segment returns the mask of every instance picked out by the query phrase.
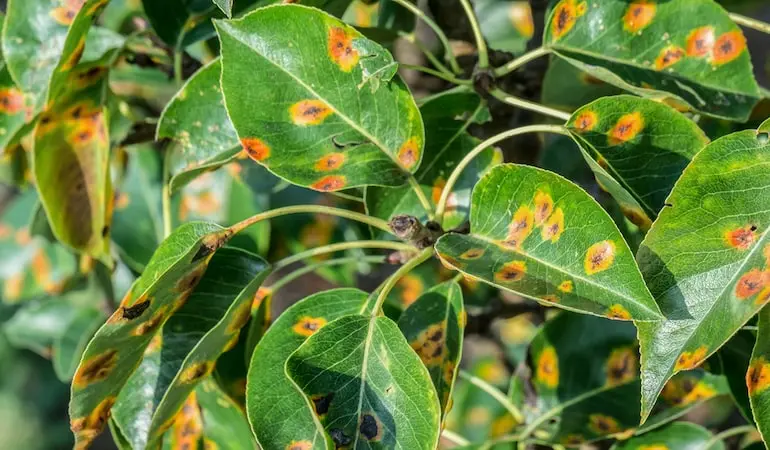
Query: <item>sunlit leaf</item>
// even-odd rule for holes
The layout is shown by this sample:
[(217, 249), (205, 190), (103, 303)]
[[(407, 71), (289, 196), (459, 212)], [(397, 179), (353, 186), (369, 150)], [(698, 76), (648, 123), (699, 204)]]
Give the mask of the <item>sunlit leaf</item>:
[(714, 435), (706, 429), (694, 423), (682, 422), (676, 422), (665, 427), (624, 441), (620, 441), (613, 445), (612, 450), (626, 450), (651, 449), (655, 448), (662, 449), (690, 449), (723, 450), (725, 446), (722, 440), (711, 441)]
[[(243, 147), (251, 157), (290, 182), (322, 191), (332, 191), (369, 184), (401, 185), (408, 174), (417, 170), (421, 160), (424, 141), (423, 124), (413, 98), (396, 73), (397, 65), (387, 50), (360, 35), (356, 30), (319, 11), (295, 5), (286, 5), (260, 9), (239, 20), (217, 22), (222, 50), (222, 86), (227, 108)], [(255, 83), (255, 76), (270, 83)]]
[(625, 214), (632, 222), (644, 229), (648, 228), (657, 216), (673, 186), (692, 157), (709, 142), (706, 136), (693, 122), (673, 109), (655, 101), (629, 96), (615, 96), (602, 98), (577, 110), (568, 121), (567, 126), (571, 136), (580, 148), (586, 161), (594, 172), (601, 187), (606, 190), (617, 200)]
[(204, 444), (214, 445), (216, 449), (242, 449), (246, 450), (257, 448), (247, 420), (243, 411), (222, 392), (212, 379), (202, 381), (196, 390), (197, 398), (202, 411), (204, 438)]
[(654, 99), (665, 99), (678, 107), (694, 110), (718, 117), (745, 121), (761, 96), (753, 74), (751, 60), (742, 31), (730, 19), (724, 9), (712, 0), (674, 0), (663, 2), (616, 0), (561, 0), (555, 6), (546, 20), (544, 43), (557, 54), (591, 75), (631, 92)]
[(645, 418), (667, 379), (678, 371), (695, 367), (716, 351), (770, 299), (770, 289), (764, 289), (770, 264), (767, 256), (770, 246), (770, 210), (766, 209), (770, 201), (770, 148), (766, 131), (747, 130), (729, 135), (715, 141), (699, 152), (685, 170), (639, 250), (637, 258), (646, 282), (667, 320), (655, 323), (639, 323), (643, 368), (643, 418)]
[(285, 361), (305, 340), (327, 324), (341, 317), (359, 312), (363, 309), (368, 297), (367, 293), (354, 289), (335, 289), (310, 296), (289, 308), (281, 314), (258, 344), (252, 357), (249, 372), (247, 391), (247, 406), (249, 421), (261, 447), (266, 450), (284, 450), (293, 443), (305, 443), (306, 449), (333, 449), (321, 426), (317, 423), (311, 406), (284, 372)]
[(73, 380), (70, 407), (71, 425), (78, 445), (86, 446), (101, 432), (120, 391), (140, 362), (144, 351), (156, 333), (176, 309), (182, 307), (200, 280), (214, 252), (222, 246), (231, 235), (230, 231), (213, 224), (197, 222), (183, 225), (174, 231), (159, 247), (140, 278), (138, 278), (115, 312), (98, 331), (87, 347)]
[(313, 404), (317, 420), (326, 430), (329, 439), (336, 447), (349, 446), (355, 450), (375, 447), (435, 450), (439, 438), (440, 406), (428, 372), (420, 359), (406, 341), (395, 323), (387, 318), (349, 315), (329, 323), (308, 339), (286, 361), (286, 372), (295, 384)]
[(476, 0), (473, 5), (478, 18), (480, 27), (491, 48), (512, 53), (520, 53), (525, 50), (528, 42), (533, 36), (535, 31), (532, 9), (528, 1), (514, 0)]
[(506, 290), (567, 309), (624, 320), (655, 320), (661, 318), (658, 309), (644, 284), (631, 252), (611, 218), (589, 195), (573, 184), (557, 175), (534, 167), (505, 164), (491, 169), (474, 188), (471, 204), (471, 232), (467, 235), (452, 233), (442, 236), (435, 245), (440, 257), (448, 265), (472, 277)]
[[(764, 307), (759, 316), (759, 329), (756, 344), (752, 353), (749, 367), (745, 379), (747, 384), (751, 408), (754, 419), (762, 435), (763, 442), (767, 443), (770, 438), (770, 388), (770, 352), (770, 309)], [(770, 291), (770, 284), (766, 289)]]

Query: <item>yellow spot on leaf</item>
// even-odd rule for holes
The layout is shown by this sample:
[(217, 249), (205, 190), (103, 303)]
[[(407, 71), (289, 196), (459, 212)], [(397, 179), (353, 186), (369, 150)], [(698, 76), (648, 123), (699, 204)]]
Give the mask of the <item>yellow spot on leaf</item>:
[(524, 1), (516, 1), (511, 3), (509, 10), (509, 18), (514, 27), (523, 37), (530, 38), (534, 35), (534, 22), (531, 8), (528, 2)]
[(559, 304), (560, 300), (558, 296), (551, 294), (547, 294), (549, 295), (543, 295), (539, 297), (541, 301), (542, 300), (549, 303)]
[(534, 199), (535, 203), (534, 214), (535, 225), (540, 226), (553, 212), (554, 203), (550, 194), (541, 191), (537, 191)]
[(514, 214), (505, 240), (505, 244), (512, 246), (519, 249), (523, 243), (531, 233), (534, 227), (534, 213), (528, 206), (524, 205), (519, 207), (517, 211)]
[(611, 352), (608, 358), (606, 368), (607, 386), (613, 386), (626, 383), (636, 379), (639, 375), (639, 363), (637, 353), (633, 348), (624, 347), (615, 349)]
[(608, 141), (610, 145), (619, 145), (630, 141), (636, 137), (644, 128), (644, 120), (639, 112), (634, 112), (621, 117), (610, 131), (608, 137)]
[(397, 156), (402, 166), (406, 169), (410, 169), (416, 165), (420, 157), (419, 140), (415, 137), (411, 137), (400, 148)]
[(507, 380), (507, 374), (505, 368), (502, 363), (496, 360), (487, 360), (478, 367), (478, 376), (489, 383), (497, 385)]
[(196, 382), (202, 379), (213, 371), (215, 364), (213, 361), (201, 361), (191, 365), (182, 371), (179, 379), (180, 383), (185, 384)]
[(418, 297), (422, 294), (425, 288), (423, 281), (417, 276), (408, 274), (400, 279), (397, 284), (401, 290), (400, 296), (402, 305), (406, 308), (416, 301)]
[(645, 231), (649, 230), (652, 224), (652, 222), (648, 216), (640, 209), (636, 207), (629, 207), (624, 205), (620, 205), (621, 211), (628, 220), (642, 230)]
[(636, 33), (645, 28), (653, 21), (656, 13), (656, 5), (654, 2), (647, 0), (637, 0), (630, 3), (623, 19), (625, 30), (632, 33)]
[(608, 309), (606, 314), (608, 318), (622, 320), (631, 320), (631, 316), (629, 312), (622, 305), (618, 304), (614, 304)]
[(339, 169), (343, 164), (345, 160), (345, 153), (329, 153), (318, 160), (315, 165), (315, 169), (319, 171), (329, 171)]
[(321, 317), (317, 318), (306, 316), (302, 316), (292, 328), (293, 331), (301, 336), (308, 337), (312, 335), (325, 325), (327, 323), (326, 319)]
[(490, 436), (494, 438), (502, 436), (508, 434), (514, 430), (517, 424), (514, 418), (509, 414), (504, 414), (504, 415), (494, 420), (491, 425), (490, 430)]
[(593, 245), (587, 250), (584, 262), (584, 266), (585, 272), (590, 276), (608, 269), (614, 261), (616, 249), (614, 242), (609, 240), (604, 240)]
[(311, 450), (313, 445), (311, 441), (302, 440), (304, 441), (292, 441), (286, 448), (286, 450)]
[(661, 397), (668, 403), (673, 406), (682, 407), (690, 405), (696, 402), (709, 399), (716, 395), (716, 390), (711, 386), (690, 375), (686, 375), (673, 378), (666, 383), (661, 393)]
[(269, 287), (260, 286), (253, 299), (251, 307), (252, 311), (256, 311), (260, 306), (263, 301), (270, 295), (272, 294), (272, 289), (268, 288)]
[(715, 34), (713, 26), (705, 26), (696, 29), (691, 32), (687, 39), (687, 55), (693, 57), (707, 57), (712, 53), (715, 43)]
[(536, 372), (536, 380), (540, 383), (554, 390), (559, 385), (559, 369), (558, 358), (555, 349), (549, 346), (543, 349), (543, 350), (538, 357)]
[(429, 367), (440, 364), (445, 359), (447, 351), (445, 345), (445, 330), (442, 323), (431, 325), (424, 331), (418, 335), (416, 339), (409, 344), (415, 351), (426, 366)]
[(315, 125), (321, 124), (333, 111), (325, 102), (315, 99), (303, 100), (292, 105), (289, 109), (290, 116), (294, 124), (302, 126)]
[(73, 385), (79, 388), (82, 388), (93, 383), (105, 380), (109, 375), (117, 363), (118, 357), (117, 350), (111, 349), (92, 357), (81, 363), (73, 379)]
[(748, 369), (746, 376), (746, 383), (748, 387), (749, 393), (752, 396), (762, 393), (770, 387), (770, 363), (763, 357), (759, 357), (752, 361)]
[(709, 349), (704, 345), (699, 347), (693, 351), (689, 352), (686, 351), (681, 354), (677, 360), (673, 371), (677, 372), (683, 370), (694, 369), (702, 363)]
[(111, 415), (111, 409), (116, 400), (116, 396), (110, 396), (101, 401), (94, 409), (91, 413), (84, 417), (72, 419), (70, 423), (70, 427), (76, 437), (76, 449), (85, 449), (89, 447), (91, 442), (99, 435), (106, 425)]
[(523, 279), (527, 270), (525, 261), (513, 261), (503, 265), (494, 275), (495, 281), (502, 283), (518, 282)]
[(541, 232), (541, 237), (543, 241), (550, 241), (554, 243), (558, 241), (564, 230), (564, 217), (563, 210), (558, 206), (553, 213), (543, 225)]
[(746, 41), (742, 31), (733, 31), (722, 34), (718, 37), (714, 45), (713, 58), (712, 62), (716, 65), (722, 65), (731, 62), (740, 56), (746, 48)]
[(669, 450), (668, 446), (667, 446), (663, 444), (655, 444), (651, 445), (647, 445), (639, 447), (638, 450)]
[(658, 70), (663, 70), (670, 67), (678, 62), (685, 56), (685, 52), (682, 48), (675, 45), (670, 45), (662, 49), (655, 62), (655, 68)]
[(609, 416), (601, 414), (593, 414), (589, 416), (589, 429), (594, 433), (598, 435), (604, 435), (619, 433), (621, 430), (617, 420)]
[(354, 49), (352, 44), (353, 38), (345, 29), (338, 27), (330, 27), (328, 37), (328, 52), (333, 62), (339, 66), (345, 72), (349, 72), (355, 67), (359, 60), (359, 55), (358, 51)]
[(582, 133), (590, 131), (594, 129), (598, 122), (598, 117), (596, 113), (592, 111), (588, 110), (584, 110), (576, 117), (574, 121), (572, 126), (576, 129), (577, 132)]
[(559, 284), (558, 289), (560, 291), (566, 293), (570, 293), (573, 291), (574, 285), (573, 287), (573, 282), (570, 280), (566, 280)]
[(172, 448), (179, 449), (194, 449), (198, 447), (198, 443), (203, 435), (203, 424), (200, 409), (197, 400), (196, 392), (192, 391), (179, 411), (175, 416), (172, 427), (171, 439), (173, 443)]
[(555, 41), (558, 40), (570, 31), (574, 26), (578, 18), (585, 13), (586, 7), (586, 3), (582, 2), (578, 4), (576, 0), (562, 0), (556, 7), (553, 13), (553, 17), (551, 25), (551, 30)]
[(21, 296), (24, 284), (24, 272), (17, 272), (5, 280), (3, 287), (3, 300), (10, 302), (18, 300)]
[(740, 250), (749, 250), (756, 241), (756, 226), (748, 225), (732, 230), (726, 231), (724, 237), (728, 246)]
[(310, 185), (311, 188), (322, 192), (335, 191), (341, 189), (345, 187), (347, 182), (345, 176), (337, 175), (329, 175), (322, 178), (315, 182)]
[(262, 161), (266, 159), (270, 156), (270, 147), (266, 144), (261, 139), (255, 138), (245, 138), (241, 140), (241, 144), (244, 150), (248, 156), (252, 159), (256, 161)]
[(485, 250), (480, 248), (471, 248), (460, 255), (461, 260), (462, 259), (469, 260), (474, 260), (480, 258), (485, 252)]

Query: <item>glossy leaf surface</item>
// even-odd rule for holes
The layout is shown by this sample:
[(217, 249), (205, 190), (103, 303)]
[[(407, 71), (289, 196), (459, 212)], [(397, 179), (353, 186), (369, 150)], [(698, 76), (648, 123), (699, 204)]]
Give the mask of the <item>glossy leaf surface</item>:
[[(246, 153), (278, 175), (292, 183), (322, 191), (332, 191), (369, 184), (401, 185), (407, 174), (417, 170), (423, 153), (424, 133), (420, 114), (410, 93), (396, 73), (397, 65), (387, 50), (360, 35), (357, 31), (325, 13), (297, 5), (284, 5), (260, 9), (239, 20), (217, 22), (222, 50), (222, 85), (227, 109)], [(270, 82), (255, 83), (255, 76)]]
[[(467, 127), (474, 122), (482, 122), (489, 118), (489, 113), (475, 93), (451, 91), (432, 98), (419, 107), (426, 128), (426, 147), (422, 163), (415, 175), (421, 189), (430, 202), (433, 210), (438, 202), (447, 179), (457, 163), (479, 143), (478, 139), (471, 136), (466, 132)], [(446, 230), (461, 225), (467, 218), (469, 213), (471, 189), (485, 171), (493, 165), (502, 161), (502, 153), (491, 147), (475, 158), (462, 173), (449, 197), (443, 225)], [(415, 216), (424, 222), (428, 217), (428, 213), (420, 202), (412, 187), (407, 185), (398, 187), (367, 187), (365, 197), (367, 210), (369, 214), (389, 221), (393, 216), (406, 214)]]
[(202, 382), (196, 390), (197, 399), (202, 411), (204, 438), (204, 443), (210, 443), (215, 445), (217, 449), (255, 449), (256, 445), (244, 413), (237, 405), (224, 394), (213, 380), (207, 379)]
[(306, 298), (284, 311), (271, 326), (256, 348), (251, 360), (247, 389), (247, 410), (250, 423), (260, 445), (264, 450), (284, 450), (293, 443), (305, 443), (306, 449), (330, 449), (334, 448), (315, 419), (312, 407), (287, 376), (284, 370), (287, 359), (306, 339), (328, 323), (346, 315), (359, 313), (364, 307), (369, 294), (356, 289), (336, 289), (319, 293)]
[(622, 90), (582, 71), (561, 58), (552, 57), (542, 83), (541, 103), (571, 113), (575, 110), (602, 97), (621, 94)]
[(709, 142), (706, 136), (693, 122), (673, 109), (658, 102), (631, 96), (616, 96), (602, 98), (576, 111), (566, 125), (573, 139), (578, 145), (601, 186), (615, 197), (624, 212), (632, 222), (645, 229), (650, 227), (664, 203), (674, 184), (694, 155)]
[[(713, 442), (709, 442), (713, 437), (712, 433), (697, 424), (685, 422), (676, 422), (668, 426), (624, 441), (620, 441), (613, 446), (611, 450), (632, 450), (657, 448), (661, 449), (694, 450), (722, 450), (725, 448), (724, 443), (720, 440)], [(707, 448), (706, 444), (711, 444)]]
[(410, 345), (417, 353), (429, 372), (441, 404), (442, 417), (447, 412), (453, 386), (461, 357), (464, 326), (467, 318), (464, 308), (461, 288), (456, 282), (450, 281), (435, 286), (421, 296), (400, 315), (398, 322), (398, 326)]
[[(238, 249), (224, 248), (214, 254), (203, 277), (187, 300), (165, 323), (159, 339), (159, 357), (146, 359), (141, 365), (150, 365), (158, 367), (140, 367), (128, 381), (117, 400), (114, 415), (126, 438), (137, 448), (152, 447), (158, 443), (167, 425), (203, 378), (210, 374), (219, 355), (239, 337), (240, 330), (249, 317), (253, 298), (268, 272), (266, 263), (259, 257)], [(149, 373), (158, 374), (154, 377), (147, 377)]]
[(225, 243), (230, 236), (230, 232), (216, 225), (198, 222), (184, 225), (175, 230), (159, 247), (140, 278), (138, 278), (115, 312), (98, 331), (86, 349), (73, 381), (70, 408), (71, 425), (78, 445), (87, 445), (101, 432), (120, 391), (142, 359), (143, 352), (160, 327), (164, 324), (174, 311), (182, 306), (201, 278), (213, 253)]
[(336, 447), (347, 446), (352, 449), (381, 448), (403, 448), (433, 450), (438, 445), (440, 406), (429, 373), (418, 356), (409, 346), (395, 323), (388, 318), (351, 315), (335, 320), (307, 339), (286, 361), (286, 373), (314, 406), (316, 418), (324, 428)]
[[(767, 443), (770, 438), (770, 310), (764, 307), (759, 316), (759, 329), (756, 344), (752, 353), (751, 360), (746, 376), (746, 382), (748, 389), (750, 402), (754, 420), (762, 436), (763, 441)], [(770, 290), (770, 284), (766, 289)]]
[(231, 17), (232, 13), (233, 4), (233, 0), (213, 0), (214, 4), (215, 4), (224, 12), (226, 16)]
[(478, 17), (480, 27), (490, 47), (494, 49), (517, 54), (525, 51), (528, 41), (534, 36), (535, 28), (532, 11), (529, 2), (525, 1), (495, 0), (475, 0), (474, 9)]
[(729, 135), (715, 141), (698, 153), (675, 186), (664, 208), (640, 247), (637, 258), (646, 282), (667, 320), (656, 323), (639, 324), (642, 359), (643, 395), (643, 419), (647, 414), (667, 379), (676, 372), (697, 366), (720, 347), (770, 299), (770, 289), (763, 289), (770, 263), (767, 259), (770, 229), (770, 172), (766, 170), (770, 161), (770, 148), (764, 132), (748, 130)]
[(739, 410), (746, 420), (751, 420), (752, 415), (748, 391), (746, 375), (748, 371), (751, 359), (752, 351), (756, 343), (756, 335), (753, 331), (741, 330), (732, 337), (717, 353), (718, 359), (721, 365), (721, 372), (727, 380), (730, 387), (731, 394)]
[(494, 168), (474, 187), (471, 205), (471, 233), (467, 235), (450, 233), (441, 237), (435, 247), (445, 263), (467, 275), (498, 287), (563, 308), (619, 319), (654, 320), (660, 318), (658, 309), (644, 284), (631, 252), (612, 220), (590, 196), (575, 185), (555, 174), (532, 167), (504, 164)]
[(675, 0), (663, 2), (608, 0), (593, 2), (578, 0), (561, 0), (554, 7), (546, 20), (544, 43), (559, 55), (594, 76), (629, 91), (648, 97), (668, 100), (679, 106), (723, 118), (745, 121), (760, 97), (758, 87), (753, 75), (751, 61), (742, 32), (730, 19), (724, 9), (712, 0)]

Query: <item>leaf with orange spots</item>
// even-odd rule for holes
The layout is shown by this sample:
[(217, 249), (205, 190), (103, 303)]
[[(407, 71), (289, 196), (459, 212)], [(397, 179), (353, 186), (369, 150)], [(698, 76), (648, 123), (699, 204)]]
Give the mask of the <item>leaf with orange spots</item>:
[[(541, 103), (570, 113), (583, 106), (602, 97), (616, 95), (623, 93), (620, 89), (580, 70), (561, 58), (552, 58), (544, 77), (541, 95)], [(559, 157), (565, 157), (560, 152)]]
[(323, 318), (328, 323), (346, 315), (359, 313), (365, 306), (369, 295), (362, 290), (344, 288), (317, 293), (298, 302), (281, 313), (258, 344), (251, 359), (247, 390), (247, 411), (253, 431), (263, 449), (287, 449), (292, 442), (315, 442), (313, 449), (335, 449), (321, 426), (314, 421), (313, 408), (293, 384), (284, 371), (286, 360), (308, 338), (293, 329), (302, 317)]
[(252, 300), (262, 282), (269, 273), (267, 264), (259, 257), (242, 250), (227, 247), (215, 252), (202, 278), (186, 301), (171, 316), (158, 334), (160, 339), (159, 358), (146, 358), (121, 391), (114, 409), (113, 416), (128, 440), (137, 448), (152, 447), (158, 443), (165, 430), (163, 425), (173, 418), (188, 396), (211, 371), (214, 362), (233, 341), (239, 338), (240, 330), (250, 317)]
[[(176, 309), (183, 305), (203, 275), (212, 256), (232, 236), (230, 231), (213, 224), (197, 222), (183, 225), (175, 230), (158, 248), (142, 274), (135, 282), (123, 300), (121, 305), (97, 332), (86, 348), (73, 383), (69, 412), (75, 422), (92, 414), (103, 400), (116, 397), (142, 359), (142, 353), (161, 327)], [(101, 430), (106, 423), (101, 423), (79, 430), (76, 434), (77, 445), (87, 445)], [(114, 351), (118, 352), (115, 363), (101, 370), (86, 363)], [(103, 381), (94, 380), (88, 375), (96, 369)]]
[(745, 377), (753, 418), (762, 436), (763, 441), (767, 443), (770, 439), (770, 309), (764, 308), (759, 315), (758, 330), (756, 343), (752, 353), (750, 363)]
[(438, 444), (441, 408), (428, 371), (393, 321), (385, 317), (354, 314), (330, 322), (306, 340), (286, 361), (285, 371), (295, 385), (314, 406), (315, 417), (337, 448), (351, 445), (351, 448), (405, 448), (419, 450), (434, 450)]
[(464, 325), (462, 317), (465, 313), (461, 288), (455, 281), (449, 281), (433, 287), (421, 296), (400, 315), (398, 325), (410, 345), (420, 357), (428, 370), (441, 402), (442, 416), (446, 414), (461, 355)]
[(712, 441), (714, 435), (707, 429), (694, 423), (686, 422), (675, 422), (663, 428), (657, 429), (644, 434), (633, 437), (627, 440), (619, 441), (612, 446), (611, 450), (673, 450), (690, 448), (695, 449), (722, 450), (726, 448), (722, 440)]
[(578, 145), (584, 158), (595, 175), (600, 185), (612, 195), (632, 222), (644, 229), (649, 227), (663, 206), (665, 199), (684, 169), (696, 153), (708, 143), (706, 136), (691, 120), (666, 105), (651, 100), (624, 95), (599, 99), (577, 110), (566, 124), (571, 136)]
[[(359, 32), (324, 12), (297, 5), (281, 5), (256, 10), (241, 19), (216, 21), (222, 52), (222, 89), (227, 110), (241, 142), (260, 141), (260, 148), (269, 148), (269, 153), (261, 151), (257, 162), (291, 183), (321, 191), (333, 191), (366, 185), (395, 186), (404, 184), (408, 175), (415, 172), (420, 165), (425, 141), (422, 119), (413, 98), (401, 79), (395, 73), (397, 65), (386, 49), (364, 37)], [(339, 155), (332, 166), (323, 164), (330, 154)], [(268, 84), (252, 83), (255, 77), (273, 80)], [(279, 83), (282, 89), (275, 89), (275, 83)]]
[[(470, 234), (449, 233), (439, 238), (436, 247), (440, 258), (449, 266), (473, 278), (532, 299), (545, 301), (558, 307), (585, 313), (627, 320), (655, 320), (660, 317), (658, 309), (644, 284), (631, 252), (611, 218), (587, 193), (560, 176), (534, 167), (505, 164), (492, 168), (474, 188), (471, 203)], [(542, 204), (548, 195), (553, 203), (551, 213), (537, 226), (535, 218), (538, 199)], [(468, 257), (469, 249), (482, 249), (481, 257)], [(566, 279), (572, 282), (572, 289), (560, 289)], [(625, 312), (619, 315), (620, 307)]]
[(731, 134), (714, 141), (698, 153), (684, 171), (666, 202), (665, 206), (641, 245), (637, 258), (646, 282), (667, 320), (656, 323), (639, 324), (643, 367), (643, 419), (647, 415), (666, 381), (681, 368), (692, 368), (714, 353), (770, 299), (770, 295), (763, 295), (768, 278), (763, 275), (769, 268), (763, 250), (770, 242), (770, 213), (766, 205), (770, 203), (770, 172), (764, 169), (770, 164), (770, 145), (758, 131), (748, 130)]
[[(488, 118), (488, 112), (475, 93), (449, 91), (433, 97), (420, 106), (420, 111), (425, 124), (426, 140), (425, 154), (421, 165), (415, 176), (425, 196), (435, 208), (447, 179), (455, 165), (480, 142), (465, 131), (470, 124), (482, 122)], [(443, 225), (446, 230), (459, 226), (467, 219), (470, 205), (470, 195), (472, 187), (487, 169), (502, 161), (502, 155), (497, 149), (489, 148), (476, 157), (462, 173), (448, 199)], [(407, 214), (415, 216), (424, 222), (429, 216), (410, 186), (385, 188), (372, 186), (366, 188), (365, 199), (368, 214), (388, 220), (396, 215)]]
[[(559, 0), (547, 18), (544, 43), (547, 48), (576, 67), (603, 81), (635, 94), (654, 99), (674, 101), (694, 111), (730, 120), (745, 121), (761, 97), (743, 34), (721, 6), (712, 0), (673, 0), (669, 1), (635, 0), (603, 0), (597, 1)], [(710, 27), (711, 33), (703, 33), (704, 27)]]
[(535, 28), (532, 10), (528, 1), (514, 0), (480, 0), (474, 2), (474, 9), (478, 18), (480, 27), (484, 36), (487, 40), (490, 48), (516, 54), (522, 53), (526, 48), (527, 44), (534, 34)]

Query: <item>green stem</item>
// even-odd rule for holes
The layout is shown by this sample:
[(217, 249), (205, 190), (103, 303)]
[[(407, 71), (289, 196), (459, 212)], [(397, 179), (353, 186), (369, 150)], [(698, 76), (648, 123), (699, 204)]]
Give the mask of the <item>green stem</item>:
[(348, 194), (341, 192), (335, 191), (337, 192), (327, 192), (330, 194), (334, 196), (345, 200), (354, 201), (360, 203), (364, 203), (364, 199), (360, 197), (354, 195)]
[(752, 432), (757, 430), (753, 425), (744, 425), (725, 430), (715, 435), (708, 441), (704, 447), (704, 450), (709, 450), (712, 446), (718, 442), (734, 436)]
[(469, 0), (459, 0), (463, 8), (471, 26), (477, 46), (478, 58), (478, 69), (485, 69), (489, 67), (489, 59), (487, 46), (479, 25), (477, 17)]
[(319, 205), (294, 205), (267, 211), (256, 215), (237, 223), (230, 227), (233, 234), (237, 234), (244, 229), (258, 222), (286, 215), (302, 213), (325, 214), (344, 218), (360, 222), (382, 230), (390, 234), (393, 234), (387, 222), (383, 220), (363, 214), (343, 209)]
[(376, 300), (376, 302), (372, 311), (372, 316), (377, 315), (381, 310), (382, 306), (391, 290), (393, 289), (400, 279), (416, 267), (427, 260), (432, 256), (433, 251), (432, 247), (423, 250), (417, 255), (412, 258), (403, 265), (384, 282)]
[(542, 47), (537, 48), (525, 53), (517, 58), (494, 70), (495, 77), (502, 77), (512, 72), (533, 60), (550, 53), (550, 49)]
[(320, 262), (304, 266), (283, 276), (267, 287), (274, 293), (292, 281), (306, 274), (314, 272), (323, 267), (326, 267), (351, 263), (367, 262), (368, 263), (381, 263), (385, 261), (385, 256), (348, 256)]
[(470, 80), (466, 80), (460, 79), (450, 74), (449, 74), (421, 66), (399, 63), (399, 65), (401, 68), (413, 70), (429, 74), (436, 77), (455, 84), (460, 85), (471, 85), (472, 82)]
[(567, 134), (566, 130), (563, 126), (553, 125), (531, 125), (513, 129), (494, 136), (482, 142), (469, 152), (465, 156), (455, 167), (453, 171), (450, 175), (442, 191), (441, 196), (437, 205), (435, 217), (440, 224), (443, 218), (448, 198), (453, 188), (463, 171), (472, 161), (477, 156), (482, 152), (491, 146), (501, 141), (511, 137), (523, 134), (535, 132), (547, 132), (559, 134)]
[(343, 242), (326, 245), (304, 251), (290, 256), (280, 260), (273, 264), (273, 270), (276, 271), (295, 263), (315, 256), (353, 249), (386, 249), (398, 251), (415, 251), (414, 247), (400, 242), (379, 240), (362, 240), (364, 241)]
[(442, 432), (442, 437), (456, 445), (461, 446), (467, 446), (471, 444), (467, 439), (452, 431), (445, 428)]
[(407, 0), (392, 0), (396, 3), (413, 13), (413, 14), (424, 22), (431, 28), (445, 49), (447, 61), (448, 60), (453, 73), (458, 74), (462, 73), (462, 71), (455, 56), (448, 38), (438, 24), (429, 17), (421, 10), (416, 6)]
[(163, 182), (162, 189), (162, 208), (163, 230), (163, 235), (164, 239), (170, 235), (172, 230), (171, 204), (170, 181), (170, 163), (171, 147), (166, 147), (164, 151), (163, 160), (163, 165), (162, 169), (163, 173), (162, 178)]
[(416, 196), (428, 215), (430, 221), (433, 219), (433, 207), (425, 194), (422, 189), (419, 183), (413, 175), (410, 175), (409, 179), (409, 183)]
[(748, 17), (735, 13), (729, 13), (729, 17), (736, 23), (742, 26), (749, 28), (768, 34), (770, 34), (770, 24)]
[(416, 37), (414, 33), (407, 33), (399, 30), (399, 36), (416, 46), (423, 54), (427, 58), (429, 62), (441, 72), (447, 75), (453, 75), (453, 72), (446, 67), (425, 45)]
[(183, 75), (183, 50), (179, 49), (174, 52), (174, 76), (176, 84), (180, 86), (184, 84)]
[(529, 110), (543, 115), (552, 117), (566, 122), (572, 116), (568, 113), (551, 108), (526, 100), (512, 96), (498, 89), (493, 89), (490, 93), (492, 96), (503, 102), (520, 108)]
[(464, 380), (469, 382), (484, 391), (491, 396), (507, 410), (518, 424), (524, 423), (524, 417), (520, 410), (498, 389), (479, 378), (463, 370), (459, 370), (459, 377)]

